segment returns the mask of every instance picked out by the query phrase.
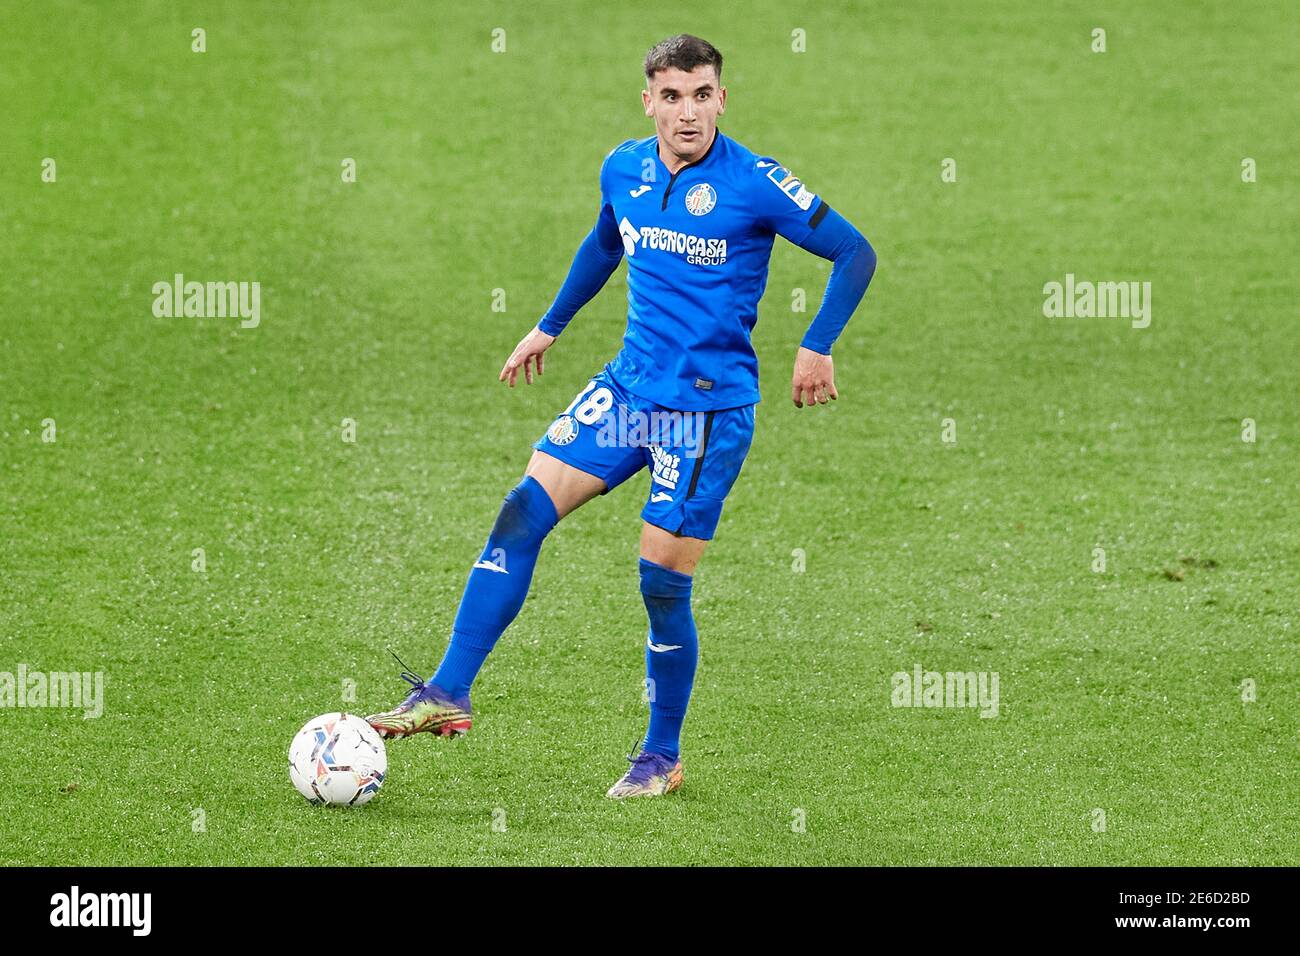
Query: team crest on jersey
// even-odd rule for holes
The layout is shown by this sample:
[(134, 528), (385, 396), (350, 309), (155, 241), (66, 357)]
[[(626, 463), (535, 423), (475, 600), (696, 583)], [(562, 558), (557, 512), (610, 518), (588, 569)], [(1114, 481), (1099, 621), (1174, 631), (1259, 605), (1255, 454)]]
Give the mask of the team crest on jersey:
[(555, 445), (563, 446), (572, 442), (577, 436), (579, 426), (571, 415), (561, 415), (552, 425), (548, 431), (548, 438)]
[(708, 213), (715, 207), (717, 200), (716, 192), (709, 183), (700, 183), (691, 188), (685, 195), (685, 204), (687, 211), (696, 216), (702, 216)]
[(801, 209), (807, 211), (816, 195), (807, 190), (799, 179), (787, 168), (777, 165), (768, 170), (767, 177)]

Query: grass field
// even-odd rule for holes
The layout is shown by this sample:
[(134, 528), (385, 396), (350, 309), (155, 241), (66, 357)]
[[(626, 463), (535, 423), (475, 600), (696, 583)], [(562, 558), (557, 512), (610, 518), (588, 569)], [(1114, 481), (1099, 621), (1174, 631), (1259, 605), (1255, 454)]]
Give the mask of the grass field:
[[(448, 4), (100, 4), (6, 5), (0, 36), (0, 263), (0, 670), (104, 672), (104, 715), (61, 709), (0, 709), (2, 864), (1299, 864), (1297, 583), (1300, 565), (1295, 212), (1298, 207), (1295, 16), (1286, 3), (936, 4)], [(500, 363), (549, 304), (597, 210), (599, 162), (616, 143), (653, 132), (639, 105), (640, 60), (655, 41), (682, 30), (707, 37), (725, 53), (726, 134), (784, 161), (869, 237), (881, 259), (873, 286), (835, 350), (839, 403), (798, 411), (787, 400), (792, 355), (823, 291), (830, 265), (778, 239), (755, 339), (765, 396), (753, 449), (695, 583), (702, 660), (683, 742), (687, 782), (675, 797), (623, 805), (603, 798), (645, 720), (637, 541), (646, 477), (574, 514), (548, 539), (529, 600), (474, 687), (475, 729), (465, 740), (391, 743), (385, 790), (363, 811), (311, 809), (288, 784), (284, 751), (302, 721), (326, 710), (382, 710), (404, 694), (388, 646), (426, 675), (439, 660), (466, 574), (538, 434), (617, 349), (625, 323), (625, 266), (568, 329), (532, 389), (498, 385)], [(891, 707), (891, 674), (915, 667), (1000, 675), (1000, 713)], [(261, 282), (261, 321), (154, 317), (152, 285), (173, 277)], [(1043, 316), (1043, 286), (1065, 278), (1151, 281), (1152, 322)], [(791, 312), (793, 289), (807, 289), (808, 312)]]

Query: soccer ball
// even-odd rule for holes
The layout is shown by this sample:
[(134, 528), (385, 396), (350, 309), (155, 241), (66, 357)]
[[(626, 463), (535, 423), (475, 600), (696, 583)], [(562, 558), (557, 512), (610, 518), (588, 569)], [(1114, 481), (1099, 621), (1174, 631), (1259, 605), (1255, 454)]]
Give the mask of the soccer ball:
[(383, 742), (375, 730), (362, 718), (344, 713), (328, 713), (309, 720), (293, 739), (288, 752), (289, 773), (292, 783), (301, 795), (314, 805), (324, 804), (358, 806), (368, 802), (381, 787), (386, 772), (387, 760)]

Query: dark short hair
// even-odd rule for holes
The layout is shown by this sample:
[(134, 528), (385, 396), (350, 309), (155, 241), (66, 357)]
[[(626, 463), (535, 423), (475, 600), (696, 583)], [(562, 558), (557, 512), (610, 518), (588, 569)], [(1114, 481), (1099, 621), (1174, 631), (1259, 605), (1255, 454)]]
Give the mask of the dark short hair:
[(710, 43), (698, 37), (687, 34), (679, 34), (659, 42), (647, 53), (644, 64), (644, 70), (647, 81), (651, 81), (656, 72), (667, 69), (679, 69), (688, 73), (703, 65), (713, 65), (720, 82), (723, 60), (722, 54)]

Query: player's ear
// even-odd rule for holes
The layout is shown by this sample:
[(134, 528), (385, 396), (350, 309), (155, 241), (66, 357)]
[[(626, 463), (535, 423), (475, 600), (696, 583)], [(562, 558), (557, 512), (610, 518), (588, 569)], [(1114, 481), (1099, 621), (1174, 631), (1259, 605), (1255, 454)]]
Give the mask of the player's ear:
[(643, 106), (645, 111), (645, 115), (649, 117), (653, 115), (653, 110), (651, 104), (651, 93), (647, 90), (643, 90), (641, 94), (643, 101)]
[(719, 96), (720, 104), (718, 113), (721, 114), (725, 112), (727, 93), (727, 87), (719, 87)]

